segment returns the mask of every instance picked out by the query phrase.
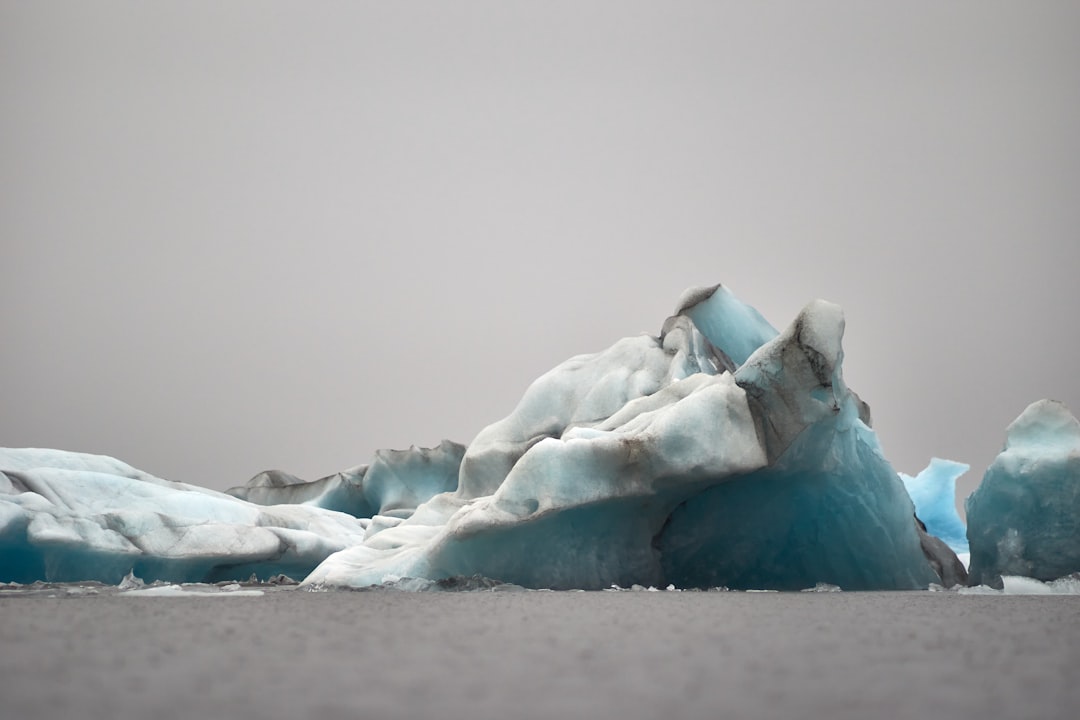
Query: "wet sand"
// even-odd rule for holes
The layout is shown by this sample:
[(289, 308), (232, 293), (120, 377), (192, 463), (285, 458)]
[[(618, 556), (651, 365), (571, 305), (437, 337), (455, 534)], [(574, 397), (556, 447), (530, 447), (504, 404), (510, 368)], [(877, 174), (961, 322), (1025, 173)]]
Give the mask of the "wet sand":
[(204, 598), (0, 596), (0, 703), (7, 718), (444, 718), (859, 718), (1076, 718), (1080, 712), (1080, 597), (967, 596), (950, 593), (497, 593), (306, 592), (286, 589), (260, 597)]

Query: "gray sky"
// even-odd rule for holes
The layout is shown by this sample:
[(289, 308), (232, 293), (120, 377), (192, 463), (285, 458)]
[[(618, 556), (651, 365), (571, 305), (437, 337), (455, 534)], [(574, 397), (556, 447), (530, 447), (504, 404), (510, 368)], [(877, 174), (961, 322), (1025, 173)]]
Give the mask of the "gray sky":
[(1080, 292), (1080, 4), (1064, 2), (749, 3), (417, 2), (43, 3), (0, 0), (0, 331), (0, 445), (53, 447), (110, 454), (161, 476), (224, 489), (272, 466), (311, 478), (368, 460), (374, 448), (470, 440), (481, 427), (509, 413), (529, 381), (564, 359), (642, 331), (657, 332), (685, 286), (723, 282), (781, 328), (813, 297), (845, 306), (846, 379), (869, 402), (887, 454), (899, 470), (915, 473), (933, 454), (972, 463), (961, 492), (969, 492), (1002, 445), (1005, 427), (1030, 401), (1053, 396), (1080, 412), (1078, 310)]

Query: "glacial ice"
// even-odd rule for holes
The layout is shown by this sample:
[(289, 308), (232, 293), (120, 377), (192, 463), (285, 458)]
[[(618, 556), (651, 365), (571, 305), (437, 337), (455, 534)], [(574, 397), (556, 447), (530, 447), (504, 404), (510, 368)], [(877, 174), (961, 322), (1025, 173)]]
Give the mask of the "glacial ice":
[(1023, 576), (1043, 581), (1056, 579), (1080, 571), (1080, 423), (1061, 402), (1042, 400), (1031, 405), (1008, 427), (1005, 447), (988, 469), (979, 487), (966, 501), (968, 526), (967, 533), (971, 551), (970, 570), (971, 583), (1001, 587), (1001, 575)]
[(939, 578), (929, 569), (912, 526), (912, 505), (883, 454), (872, 430), (860, 420), (860, 403), (845, 387), (841, 373), (843, 320), (838, 307), (819, 302), (810, 304), (781, 336), (759, 349), (733, 376), (758, 412), (769, 458), (766, 466), (746, 475), (730, 478), (685, 501), (669, 518), (659, 545), (666, 574), (681, 586), (717, 586), (795, 590), (825, 583), (852, 590), (925, 587)]
[(399, 524), (328, 558), (303, 582), (307, 585), (364, 587), (395, 577), (439, 578), (477, 574), (529, 587), (597, 589), (615, 585), (800, 589), (824, 582), (852, 589), (924, 588), (940, 579), (921, 550), (912, 504), (867, 424), (868, 408), (844, 385), (841, 373), (843, 318), (839, 307), (820, 301), (809, 304), (782, 335), (722, 287), (689, 291), (659, 335), (628, 338), (599, 353), (574, 357), (535, 381), (510, 416), (482, 430), (464, 454), (457, 491), (434, 496)]
[(933, 457), (927, 467), (914, 477), (900, 473), (903, 483), (915, 506), (916, 515), (925, 525), (928, 532), (945, 542), (957, 555), (968, 553), (967, 528), (957, 512), (955, 502), (956, 492), (955, 487), (957, 479), (971, 468), (968, 464)]
[(701, 288), (691, 288), (684, 292), (677, 305), (675, 316), (686, 315), (715, 348), (720, 348), (731, 364), (725, 363), (726, 369), (733, 371), (744, 363), (760, 347), (777, 336), (778, 332), (756, 309), (740, 301), (723, 285)]
[(687, 290), (657, 336), (626, 337), (601, 352), (573, 357), (534, 381), (510, 415), (482, 430), (467, 447), (445, 442), (437, 448), (378, 452), (373, 462), (307, 483), (280, 471), (267, 471), (225, 494), (156, 478), (112, 459), (57, 451), (13, 450), (0, 452), (0, 581), (97, 579), (114, 584), (131, 571), (144, 579), (182, 582), (306, 575), (306, 587), (363, 587), (388, 583), (428, 583), (480, 576), (502, 584), (554, 589), (650, 586), (796, 590), (826, 584), (848, 589), (906, 589), (956, 584), (958, 562), (949, 547), (923, 530), (902, 481), (884, 457), (870, 422), (869, 409), (842, 380), (843, 312), (824, 300), (810, 303), (782, 333), (722, 286)]
[(372, 464), (355, 467), (314, 481), (307, 482), (278, 470), (268, 470), (257, 475), (244, 486), (231, 488), (225, 493), (261, 505), (302, 504), (343, 512), (361, 518), (381, 517), (388, 518), (408, 517), (420, 505), (439, 493), (456, 490), (460, 465), (465, 449), (463, 445), (446, 440), (435, 448), (411, 448), (407, 450), (377, 450)]
[(142, 579), (187, 582), (245, 579), (255, 573), (260, 579), (281, 573), (303, 577), (328, 555), (362, 541), (367, 522), (342, 513), (298, 505), (259, 506), (197, 486), (160, 479), (105, 456), (41, 449), (0, 449), (0, 581), (10, 582), (98, 580), (116, 585), (130, 571)]

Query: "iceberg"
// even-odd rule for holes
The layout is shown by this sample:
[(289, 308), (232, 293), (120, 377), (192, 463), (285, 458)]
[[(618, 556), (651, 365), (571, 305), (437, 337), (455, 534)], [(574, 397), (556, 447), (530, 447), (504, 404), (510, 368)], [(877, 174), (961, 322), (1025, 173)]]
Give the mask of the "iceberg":
[(967, 533), (971, 553), (970, 584), (1002, 588), (1002, 576), (1021, 576), (1040, 581), (1054, 580), (1080, 571), (1080, 423), (1062, 403), (1050, 399), (1032, 403), (1008, 428), (1004, 448), (986, 472), (980, 485), (966, 501)]
[(932, 458), (927, 467), (914, 477), (900, 472), (904, 485), (915, 506), (916, 515), (925, 524), (927, 532), (943, 541), (958, 555), (968, 553), (967, 528), (956, 509), (956, 480), (970, 469), (970, 465), (940, 458)]
[(262, 507), (198, 486), (159, 479), (110, 457), (44, 449), (0, 449), (0, 582), (68, 582), (94, 580), (118, 585), (129, 572), (148, 581), (207, 582), (256, 576), (263, 579), (279, 574), (303, 577), (328, 555), (362, 541), (368, 522), (343, 513), (302, 505)]
[(110, 458), (44, 450), (0, 451), (0, 581), (89, 580), (117, 583), (128, 574), (175, 583), (295, 576), (308, 588), (404, 585), (422, 587), (459, 578), (485, 578), (502, 585), (554, 589), (602, 589), (615, 586), (792, 590), (831, 585), (845, 590), (910, 589), (956, 584), (959, 562), (951, 549), (923, 526), (900, 477), (884, 457), (864, 402), (846, 386), (842, 375), (844, 318), (838, 305), (811, 301), (782, 333), (722, 285), (687, 290), (658, 334), (623, 338), (605, 350), (569, 359), (534, 381), (510, 415), (484, 428), (468, 446), (445, 442), (435, 448), (377, 452), (373, 462), (309, 482), (274, 469), (224, 493), (159, 479)]
[(527, 587), (602, 589), (614, 585), (799, 589), (826, 582), (846, 589), (914, 589), (941, 581), (920, 542), (912, 503), (869, 427), (869, 409), (844, 383), (841, 372), (843, 317), (839, 307), (822, 301), (811, 302), (782, 334), (722, 286), (689, 290), (658, 335), (622, 339), (603, 352), (572, 358), (535, 381), (511, 415), (482, 430), (463, 455), (457, 491), (435, 496), (402, 522), (326, 559), (303, 583), (309, 586), (366, 587), (399, 577), (439, 578), (480, 575)]
[(968, 464), (933, 457), (927, 467), (914, 477), (901, 473), (900, 477), (915, 506), (919, 534), (923, 550), (946, 588), (969, 583), (967, 568), (969, 550), (966, 535), (966, 527), (955, 508), (955, 484), (957, 479), (971, 468)]

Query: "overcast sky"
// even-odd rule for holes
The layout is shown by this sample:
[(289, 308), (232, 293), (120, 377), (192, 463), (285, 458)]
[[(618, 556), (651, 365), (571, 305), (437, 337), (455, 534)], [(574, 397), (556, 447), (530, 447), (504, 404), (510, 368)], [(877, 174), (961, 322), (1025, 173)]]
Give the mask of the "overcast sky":
[(483, 426), (509, 413), (530, 381), (568, 356), (602, 349), (624, 335), (658, 331), (684, 287), (723, 282), (781, 328), (810, 300), (821, 296), (846, 308), (846, 379), (870, 404), (884, 448), (898, 470), (914, 473), (934, 454), (972, 463), (960, 494), (970, 492), (1003, 443), (1005, 426), (1036, 398), (1053, 397), (1080, 411), (1080, 4), (1033, 2), (590, 3), (586, 2), (0, 2), (0, 445), (55, 447), (113, 455), (163, 477), (225, 489), (270, 466), (312, 478), (369, 460), (374, 449), (470, 440)]

